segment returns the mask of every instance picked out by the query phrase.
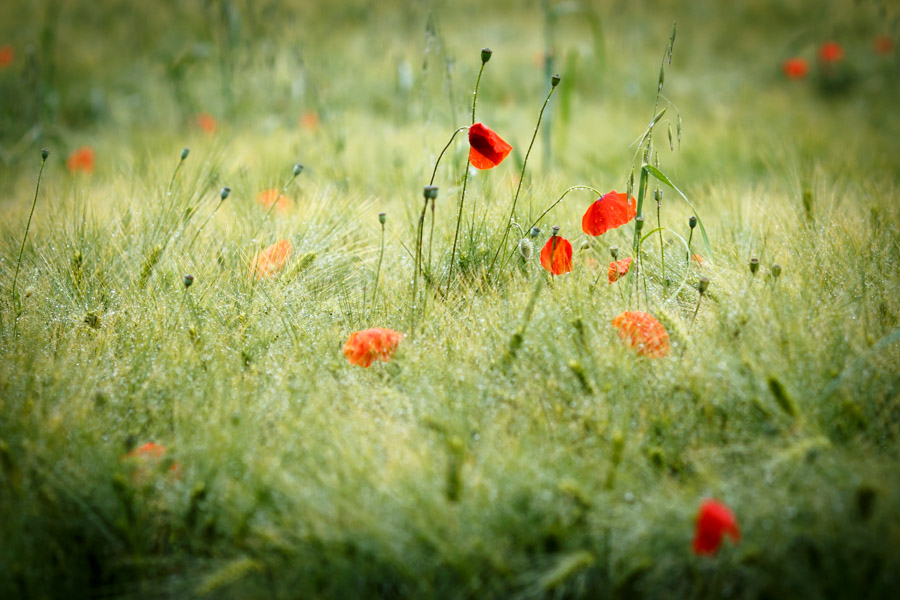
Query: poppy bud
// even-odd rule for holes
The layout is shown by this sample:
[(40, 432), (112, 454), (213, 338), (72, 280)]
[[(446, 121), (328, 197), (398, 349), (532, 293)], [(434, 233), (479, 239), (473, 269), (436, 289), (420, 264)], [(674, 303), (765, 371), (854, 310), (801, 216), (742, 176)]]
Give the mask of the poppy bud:
[(692, 229), (696, 227), (697, 223), (697, 217), (693, 215), (689, 217), (688, 222), (690, 228)]
[(184, 284), (185, 288), (190, 288), (194, 281), (194, 279), (193, 275), (189, 274), (185, 274), (187, 275), (184, 275)]
[(531, 230), (530, 234), (532, 238), (536, 238), (540, 235), (541, 231), (540, 227), (534, 226)]
[(654, 191), (654, 200), (658, 203), (660, 202), (662, 198), (662, 194), (661, 190), (657, 189), (655, 190)]
[(554, 88), (559, 84), (560, 80), (560, 75), (558, 74), (554, 74), (551, 78), (551, 84)]
[(782, 269), (781, 265), (776, 263), (772, 265), (771, 270), (772, 276), (776, 279), (781, 275)]
[(299, 175), (302, 171), (303, 169), (303, 165), (296, 163), (293, 167), (293, 174), (295, 177)]
[(635, 226), (637, 231), (641, 231), (644, 225), (644, 218), (641, 216), (639, 216), (635, 218)]
[(180, 159), (183, 161), (187, 158), (190, 152), (190, 148), (184, 147), (186, 148), (183, 148), (180, 155)]
[(46, 160), (47, 159), (49, 155), (49, 151), (47, 148), (43, 148), (41, 151), (41, 156), (43, 160)]
[(554, 225), (551, 229), (552, 233), (553, 236), (557, 236), (559, 232), (560, 228), (558, 225)]
[(481, 51), (481, 59), (483, 64), (488, 62), (490, 59), (492, 55), (492, 50), (489, 48), (483, 48)]
[(709, 287), (710, 281), (707, 277), (700, 277), (698, 287), (699, 292), (701, 295), (705, 293)]
[(386, 213), (381, 211), (378, 215), (379, 222), (383, 225), (385, 224), (386, 220)]
[(756, 275), (759, 269), (759, 259), (756, 257), (752, 257), (749, 262), (749, 267), (752, 275)]
[(221, 200), (223, 200), (227, 199), (230, 194), (231, 190), (231, 188), (227, 186), (226, 186), (221, 189), (220, 196)]
[(25, 288), (24, 293), (25, 297), (28, 298), (32, 296), (34, 292), (34, 288), (33, 286), (29, 286)]
[(581, 245), (581, 250), (586, 250), (590, 249), (591, 245), (589, 241), (585, 240), (584, 240)]
[(531, 260), (533, 253), (533, 244), (530, 239), (526, 238), (522, 238), (518, 244), (518, 250), (521, 256), (526, 260)]
[(619, 247), (617, 246), (611, 246), (609, 250), (611, 255), (614, 260), (617, 260), (619, 252)]
[(425, 198), (433, 200), (437, 198), (438, 192), (438, 187), (433, 185), (429, 185), (424, 187), (423, 193)]

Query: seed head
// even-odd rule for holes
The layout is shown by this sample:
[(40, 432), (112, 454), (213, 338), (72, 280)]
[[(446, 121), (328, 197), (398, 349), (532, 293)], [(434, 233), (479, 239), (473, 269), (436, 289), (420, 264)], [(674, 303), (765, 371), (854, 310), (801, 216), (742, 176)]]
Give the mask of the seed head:
[(379, 222), (383, 225), (385, 224), (386, 220), (386, 213), (381, 211), (378, 215)]
[(299, 175), (302, 171), (304, 167), (301, 164), (297, 163), (293, 166), (293, 174), (295, 177)]
[(539, 227), (535, 226), (531, 228), (530, 235), (533, 238), (537, 238), (540, 234), (541, 233), (541, 229)]
[(750, 271), (752, 275), (756, 275), (759, 269), (759, 259), (756, 257), (752, 257), (749, 261), (749, 265)]
[(693, 215), (689, 217), (688, 222), (690, 228), (693, 229), (696, 227), (698, 221), (696, 216)]
[(553, 225), (551, 228), (552, 234), (554, 237), (558, 235), (560, 228), (558, 225)]
[(492, 50), (489, 48), (482, 48), (481, 53), (481, 59), (483, 64), (487, 63), (491, 58), (492, 54)]
[(776, 279), (781, 275), (782, 269), (781, 265), (776, 263), (772, 265), (771, 270), (772, 276)]
[(423, 193), (425, 198), (432, 200), (436, 199), (438, 194), (438, 186), (430, 185), (424, 186)]
[(654, 198), (657, 203), (661, 202), (662, 198), (663, 198), (663, 194), (662, 190), (658, 189), (657, 188), (654, 192)]
[(226, 186), (221, 189), (220, 196), (221, 200), (223, 200), (227, 199), (230, 194), (231, 190), (231, 188), (227, 186)]
[(641, 216), (639, 216), (635, 218), (635, 226), (637, 231), (641, 231), (644, 225), (644, 218)]
[(183, 161), (187, 158), (190, 152), (189, 148), (186, 147), (182, 149), (180, 156), (180, 160)]
[(611, 255), (614, 260), (617, 260), (619, 253), (619, 247), (617, 246), (611, 246), (609, 250)]
[(48, 158), (49, 154), (49, 150), (46, 148), (42, 148), (41, 153), (42, 160), (46, 160)]
[(194, 276), (190, 274), (185, 274), (183, 280), (185, 289), (186, 288), (190, 288), (194, 281)]
[(699, 292), (701, 295), (706, 292), (710, 284), (710, 280), (706, 277), (700, 277), (698, 287)]
[(551, 78), (551, 86), (555, 88), (560, 82), (560, 75), (558, 74), (554, 74)]

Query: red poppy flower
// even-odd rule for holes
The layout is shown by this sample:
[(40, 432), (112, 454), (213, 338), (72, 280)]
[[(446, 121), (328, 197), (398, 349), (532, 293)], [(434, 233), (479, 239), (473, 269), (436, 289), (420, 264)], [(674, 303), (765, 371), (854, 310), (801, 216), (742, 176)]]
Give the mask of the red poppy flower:
[(890, 54), (894, 48), (894, 42), (892, 38), (886, 35), (881, 35), (876, 37), (873, 43), (873, 48), (876, 53), (883, 54)]
[(654, 317), (648, 313), (639, 311), (625, 311), (612, 320), (612, 325), (618, 329), (618, 335), (621, 340), (639, 354), (653, 358), (660, 358), (666, 356), (670, 353), (669, 337), (663, 325)]
[(573, 267), (572, 257), (573, 251), (571, 243), (566, 239), (560, 236), (552, 236), (541, 250), (540, 257), (540, 262), (543, 267), (554, 275), (561, 275), (572, 271)]
[(196, 115), (195, 120), (198, 127), (208, 134), (214, 133), (217, 128), (217, 121), (212, 115), (206, 112), (202, 112)]
[(818, 55), (821, 61), (825, 63), (836, 63), (842, 61), (844, 57), (844, 51), (841, 45), (835, 42), (830, 41), (824, 43), (820, 46)]
[(69, 171), (73, 173), (77, 172), (92, 173), (94, 169), (95, 155), (94, 150), (88, 146), (84, 146), (73, 151), (68, 158), (66, 164)]
[(274, 274), (282, 268), (292, 253), (292, 244), (287, 240), (282, 240), (261, 251), (251, 263), (251, 276), (255, 276), (258, 279)]
[(782, 64), (782, 70), (785, 76), (791, 79), (802, 79), (808, 74), (809, 68), (808, 62), (805, 58), (799, 57), (794, 57), (785, 60)]
[(303, 113), (300, 120), (301, 126), (303, 128), (311, 131), (316, 129), (319, 123), (319, 119), (318, 114), (314, 111), (310, 110)]
[(723, 538), (726, 534), (736, 543), (740, 540), (741, 534), (735, 517), (731, 510), (723, 504), (714, 500), (707, 500), (702, 503), (697, 517), (695, 534), (692, 545), (694, 553), (698, 555), (715, 555), (719, 550), (722, 544)]
[(288, 210), (292, 205), (292, 199), (281, 192), (283, 191), (273, 188), (262, 191), (256, 197), (256, 202), (266, 208), (270, 208), (274, 202), (277, 210), (282, 211)]
[[(133, 449), (122, 457), (125, 460), (132, 460), (138, 462), (133, 474), (133, 479), (135, 483), (143, 483), (149, 475), (151, 470), (159, 465), (168, 449), (163, 445), (152, 442), (148, 442)], [(181, 471), (180, 464), (174, 460), (169, 468), (169, 472), (176, 477), (180, 477)]]
[(11, 45), (5, 45), (0, 48), (0, 68), (5, 68), (9, 66), (13, 61), (15, 57), (15, 48)]
[(609, 263), (608, 278), (610, 285), (625, 275), (629, 270), (633, 259), (630, 257)]
[(497, 166), (505, 159), (513, 148), (492, 130), (481, 123), (475, 123), (469, 128), (468, 135), (471, 148), (469, 158), (472, 165), (479, 169), (489, 169)]
[(396, 350), (399, 343), (405, 336), (397, 331), (385, 328), (373, 328), (352, 333), (343, 348), (344, 354), (350, 363), (365, 367), (369, 367), (375, 359), (387, 362)]
[(585, 233), (592, 236), (597, 236), (601, 235), (610, 229), (616, 228), (627, 223), (636, 217), (636, 203), (633, 197), (628, 199), (625, 193), (618, 193), (613, 190), (592, 203), (584, 215), (582, 221), (582, 228)]
[(695, 253), (691, 255), (691, 257), (694, 262), (698, 263), (701, 267), (705, 267), (709, 264), (703, 256), (699, 254)]

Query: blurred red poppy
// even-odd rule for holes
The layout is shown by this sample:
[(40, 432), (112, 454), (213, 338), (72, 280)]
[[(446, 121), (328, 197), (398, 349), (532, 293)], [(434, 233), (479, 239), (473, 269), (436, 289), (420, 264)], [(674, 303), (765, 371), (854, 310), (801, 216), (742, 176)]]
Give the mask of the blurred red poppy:
[(293, 204), (291, 198), (287, 196), (280, 190), (272, 188), (263, 191), (256, 195), (256, 202), (268, 209), (274, 203), (277, 210), (282, 211), (288, 210)]
[(255, 276), (258, 279), (274, 274), (282, 268), (292, 253), (292, 244), (287, 240), (282, 240), (261, 251), (251, 263), (251, 276)]
[[(159, 465), (167, 452), (167, 448), (163, 445), (152, 442), (148, 442), (133, 449), (123, 456), (123, 460), (132, 460), (138, 462), (132, 474), (133, 481), (139, 484), (145, 482), (153, 469)], [(180, 479), (181, 469), (180, 465), (177, 461), (173, 461), (169, 468), (169, 473)]]
[(314, 111), (310, 110), (303, 113), (300, 119), (301, 127), (311, 131), (316, 129), (319, 123), (319, 119), (318, 114)]
[(94, 169), (95, 155), (94, 150), (88, 146), (83, 146), (73, 151), (68, 158), (66, 164), (69, 171), (73, 173), (79, 172), (92, 173)]
[(636, 203), (633, 197), (628, 199), (625, 193), (618, 193), (613, 190), (592, 203), (584, 215), (582, 221), (582, 228), (585, 233), (592, 236), (597, 236), (601, 235), (610, 229), (616, 228), (627, 223), (636, 217)]
[(5, 68), (9, 66), (14, 61), (15, 55), (15, 48), (11, 45), (5, 45), (0, 48), (0, 68)]
[(495, 132), (481, 123), (475, 123), (469, 129), (468, 135), (471, 148), (469, 158), (472, 165), (479, 169), (489, 169), (497, 166), (505, 159), (513, 147), (498, 136)]
[(392, 357), (404, 335), (396, 331), (385, 328), (373, 328), (352, 333), (343, 348), (344, 355), (350, 363), (364, 367), (369, 367), (375, 359), (386, 362)]
[(741, 535), (735, 516), (727, 506), (715, 500), (710, 499), (703, 502), (697, 515), (696, 530), (692, 545), (694, 553), (698, 555), (715, 555), (720, 549), (724, 536), (728, 535), (735, 543), (739, 542)]
[(834, 63), (842, 61), (844, 57), (844, 51), (841, 45), (835, 42), (830, 41), (824, 43), (820, 46), (818, 54), (821, 61), (825, 63)]
[(215, 132), (217, 128), (217, 121), (212, 115), (206, 112), (202, 112), (196, 115), (195, 120), (197, 126), (207, 134), (211, 134)]
[(541, 250), (540, 257), (541, 266), (555, 275), (559, 275), (571, 272), (573, 268), (573, 263), (572, 259), (573, 251), (571, 243), (566, 239), (560, 236), (552, 236)]
[(782, 70), (785, 76), (791, 79), (801, 79), (805, 78), (809, 71), (809, 63), (805, 58), (799, 57), (794, 57), (785, 60), (782, 64)]
[(873, 48), (876, 53), (883, 54), (890, 54), (894, 48), (894, 42), (892, 38), (886, 35), (881, 35), (876, 37), (873, 43)]
[(633, 259), (630, 257), (609, 263), (608, 278), (610, 285), (625, 275), (629, 270)]
[(669, 355), (670, 351), (669, 337), (663, 325), (654, 317), (648, 313), (639, 311), (625, 311), (612, 320), (612, 325), (618, 329), (618, 335), (621, 340), (639, 354), (653, 358), (659, 358)]

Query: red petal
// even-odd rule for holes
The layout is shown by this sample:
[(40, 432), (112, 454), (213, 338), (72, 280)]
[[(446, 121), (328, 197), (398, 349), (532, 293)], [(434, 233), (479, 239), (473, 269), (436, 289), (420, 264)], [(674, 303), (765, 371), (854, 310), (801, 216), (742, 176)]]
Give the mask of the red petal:
[[(552, 236), (541, 250), (540, 259), (542, 266), (554, 275), (561, 275), (572, 271), (573, 267), (572, 256), (573, 252), (571, 244), (568, 240), (560, 236)], [(553, 253), (551, 266), (551, 249)]]
[(632, 261), (631, 256), (623, 259), (610, 263), (608, 273), (608, 278), (610, 285), (625, 275), (629, 271)]
[(506, 142), (492, 130), (481, 123), (475, 123), (469, 129), (468, 135), (470, 146), (470, 163), (478, 169), (490, 169), (500, 164), (512, 150), (512, 146)]
[(653, 358), (660, 358), (666, 356), (670, 353), (669, 337), (663, 325), (654, 317), (648, 313), (637, 311), (625, 311), (613, 319), (612, 325), (618, 329), (618, 334), (620, 339), (639, 354)]
[(583, 230), (587, 235), (597, 236), (601, 235), (610, 229), (616, 228), (627, 223), (636, 216), (636, 206), (634, 198), (627, 199), (626, 194), (611, 191), (592, 203), (584, 215), (582, 221)]

